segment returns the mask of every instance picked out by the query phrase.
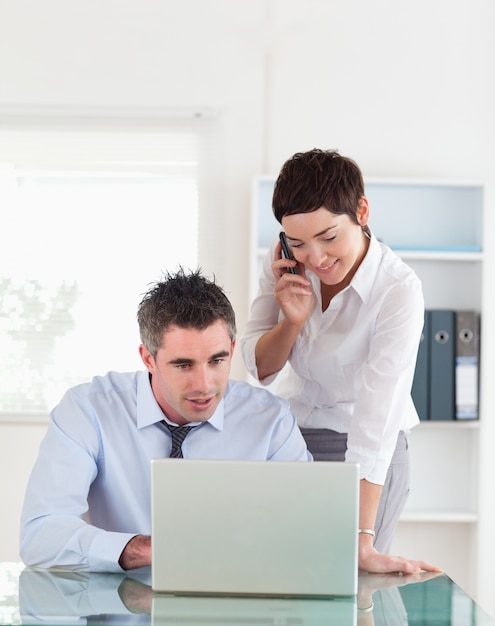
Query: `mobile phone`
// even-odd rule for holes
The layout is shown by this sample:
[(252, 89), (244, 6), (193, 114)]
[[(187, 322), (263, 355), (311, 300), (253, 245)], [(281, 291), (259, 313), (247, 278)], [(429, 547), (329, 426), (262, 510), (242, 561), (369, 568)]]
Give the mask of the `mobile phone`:
[[(292, 260), (296, 260), (290, 250), (285, 234), (282, 230), (279, 235), (283, 256), (287, 259)], [(288, 267), (287, 269), (289, 273), (296, 274), (297, 272), (295, 267)]]

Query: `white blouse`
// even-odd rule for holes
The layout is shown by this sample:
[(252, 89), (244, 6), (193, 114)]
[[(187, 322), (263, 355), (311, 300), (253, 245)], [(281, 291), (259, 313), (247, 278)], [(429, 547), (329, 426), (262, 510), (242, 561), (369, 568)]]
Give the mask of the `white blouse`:
[[(420, 422), (411, 397), (411, 390), (418, 348), (424, 321), (424, 302), (421, 282), (414, 272), (389, 248), (372, 235), (368, 251), (349, 286), (334, 297), (326, 311), (322, 312), (319, 278), (308, 269), (305, 274), (311, 281), (316, 298), (315, 307), (300, 333), (290, 355), (288, 372), (277, 388), (277, 393), (288, 400), (301, 428), (325, 428), (348, 434), (346, 460), (360, 463), (361, 477), (377, 484), (383, 484), (395, 447), (399, 430), (407, 431)], [(240, 342), (243, 359), (250, 374), (256, 378), (255, 347), (258, 340), (264, 333), (276, 325), (282, 315), (273, 294), (275, 281), (271, 268), (276, 241), (275, 237), (264, 261), (259, 283), (259, 292), (251, 307), (250, 317)], [(269, 385), (278, 375), (274, 374), (259, 382)]]

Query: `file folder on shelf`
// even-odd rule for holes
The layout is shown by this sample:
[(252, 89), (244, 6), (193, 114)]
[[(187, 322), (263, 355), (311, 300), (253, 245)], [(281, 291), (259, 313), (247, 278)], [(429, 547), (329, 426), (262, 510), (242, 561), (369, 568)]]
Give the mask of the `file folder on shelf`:
[(430, 311), (425, 309), (425, 314), (423, 330), (418, 349), (415, 372), (411, 391), (411, 395), (420, 420), (429, 420), (429, 407), (430, 349)]
[(479, 316), (474, 310), (456, 311), (456, 345), (455, 368), (455, 382), (456, 418), (460, 420), (471, 419), (478, 419), (479, 415), (478, 389), (479, 373)]
[(430, 420), (455, 420), (455, 351), (456, 347), (455, 332), (455, 310), (431, 310), (430, 315), (430, 379), (429, 410)]

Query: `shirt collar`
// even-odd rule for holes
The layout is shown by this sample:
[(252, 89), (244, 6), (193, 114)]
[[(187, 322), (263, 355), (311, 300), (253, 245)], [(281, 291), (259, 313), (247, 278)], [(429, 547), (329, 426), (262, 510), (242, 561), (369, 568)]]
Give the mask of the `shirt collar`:
[(368, 250), (364, 258), (351, 281), (350, 286), (360, 297), (364, 302), (370, 298), (374, 285), (374, 279), (379, 269), (382, 253), (380, 245), (375, 236), (371, 234)]
[[(137, 382), (137, 427), (140, 429), (159, 422), (164, 419), (164, 415), (153, 394), (149, 377), (148, 370), (139, 372)], [(224, 424), (224, 397), (219, 404), (215, 412), (208, 421), (217, 430), (222, 431)], [(229, 393), (230, 387), (229, 381), (225, 396)]]

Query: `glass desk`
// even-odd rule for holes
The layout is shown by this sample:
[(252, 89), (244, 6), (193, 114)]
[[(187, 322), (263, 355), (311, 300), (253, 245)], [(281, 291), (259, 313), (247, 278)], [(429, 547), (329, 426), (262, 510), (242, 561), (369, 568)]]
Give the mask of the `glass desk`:
[[(495, 621), (490, 618), (454, 583), (445, 575), (424, 574), (417, 576), (385, 575), (360, 575), (358, 597), (327, 599), (295, 599), (220, 597), (190, 597), (155, 594), (151, 591), (149, 570), (136, 570), (127, 575), (29, 569), (17, 563), (0, 563), (0, 624), (39, 624), (67, 626), (71, 624), (169, 626), (309, 626), (403, 626), (495, 626)], [(359, 610), (369, 608), (372, 602), (373, 610)]]

